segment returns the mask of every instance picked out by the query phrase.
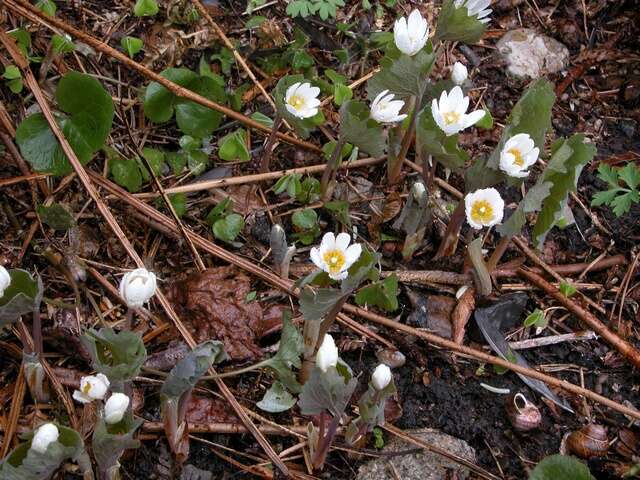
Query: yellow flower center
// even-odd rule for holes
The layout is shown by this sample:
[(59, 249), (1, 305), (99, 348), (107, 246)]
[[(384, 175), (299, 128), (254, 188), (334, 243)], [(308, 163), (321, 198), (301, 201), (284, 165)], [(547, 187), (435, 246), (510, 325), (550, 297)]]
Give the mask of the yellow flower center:
[(339, 273), (344, 265), (346, 260), (343, 252), (339, 250), (330, 250), (325, 252), (323, 256), (323, 260), (328, 267), (330, 272), (334, 274)]
[(82, 391), (84, 394), (88, 394), (92, 388), (90, 383), (88, 382), (82, 387)]
[(304, 104), (305, 102), (304, 98), (298, 95), (293, 95), (289, 98), (288, 102), (293, 108), (297, 110), (301, 108)]
[(519, 149), (515, 148), (508, 149), (510, 150), (506, 151), (514, 156), (514, 162), (513, 160), (514, 165), (521, 167), (525, 166), (524, 165), (524, 159)]
[(449, 111), (451, 112), (445, 112), (443, 115), (443, 119), (444, 117), (445, 124), (450, 125), (455, 123), (459, 121), (461, 115), (454, 111)]
[(493, 218), (493, 209), (490, 203), (486, 200), (479, 200), (474, 202), (471, 209), (471, 218), (475, 221), (482, 224), (486, 224), (490, 222)]

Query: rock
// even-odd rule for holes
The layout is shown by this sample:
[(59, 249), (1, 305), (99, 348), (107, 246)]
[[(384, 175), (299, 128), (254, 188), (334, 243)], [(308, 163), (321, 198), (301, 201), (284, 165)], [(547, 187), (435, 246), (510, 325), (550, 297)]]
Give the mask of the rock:
[(498, 51), (507, 62), (507, 72), (519, 78), (539, 78), (545, 74), (558, 72), (568, 65), (570, 54), (566, 46), (554, 39), (530, 29), (516, 29), (508, 32), (498, 41), (497, 46)]
[[(397, 456), (383, 457), (368, 462), (359, 468), (357, 480), (394, 480), (398, 478), (405, 480), (445, 480), (451, 478), (450, 473), (455, 472), (458, 476), (453, 478), (468, 479), (469, 472), (466, 468), (453, 461), (431, 452), (424, 450), (418, 453)], [(464, 458), (475, 463), (475, 450), (464, 441), (435, 430), (426, 428), (406, 432), (426, 442), (443, 449), (450, 453)], [(390, 453), (407, 450), (415, 449), (416, 445), (395, 437), (383, 447), (383, 453)]]

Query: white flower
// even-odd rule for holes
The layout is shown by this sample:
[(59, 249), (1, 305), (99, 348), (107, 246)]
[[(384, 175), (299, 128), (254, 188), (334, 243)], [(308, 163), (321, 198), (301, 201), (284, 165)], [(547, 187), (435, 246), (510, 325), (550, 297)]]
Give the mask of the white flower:
[(285, 105), (289, 113), (300, 119), (314, 117), (318, 112), (318, 108), (321, 102), (317, 97), (321, 90), (317, 87), (312, 87), (310, 83), (306, 82), (305, 83), (297, 82), (290, 86), (287, 90), (285, 96)]
[(462, 90), (459, 86), (455, 86), (449, 93), (443, 91), (439, 100), (433, 99), (432, 104), (432, 112), (433, 118), (439, 127), (444, 131), (447, 136), (453, 135), (478, 122), (485, 114), (485, 110), (477, 110), (467, 114), (466, 112), (469, 105), (469, 97), (464, 96)]
[(348, 275), (348, 270), (353, 263), (357, 261), (361, 254), (362, 248), (360, 244), (355, 243), (349, 247), (350, 237), (347, 233), (340, 233), (336, 238), (333, 233), (329, 232), (324, 235), (319, 248), (313, 247), (310, 252), (310, 257), (312, 261), (316, 266), (329, 274), (329, 277), (335, 280), (344, 280)]
[(382, 390), (386, 388), (392, 380), (392, 376), (390, 368), (384, 364), (379, 364), (374, 371), (371, 378), (372, 383), (374, 387), (378, 390)]
[(486, 189), (480, 189), (466, 195), (464, 200), (465, 202), (465, 210), (468, 223), (475, 229), (480, 229), (484, 226), (492, 226), (502, 222), (504, 207), (504, 202), (499, 193), (495, 188), (488, 188)]
[(120, 422), (128, 408), (130, 401), (129, 397), (122, 393), (114, 393), (109, 398), (105, 404), (104, 411), (104, 419), (107, 424), (114, 424)]
[(488, 23), (491, 19), (486, 18), (492, 11), (489, 7), (491, 3), (491, 0), (455, 0), (455, 7), (460, 8), (464, 6), (467, 8), (467, 14), (470, 18), (476, 16), (480, 22), (484, 23)]
[(80, 390), (75, 390), (73, 394), (73, 398), (80, 403), (89, 403), (95, 400), (102, 400), (106, 394), (110, 384), (109, 379), (103, 374), (99, 373), (94, 376), (85, 376), (81, 378), (80, 386)]
[(119, 289), (120, 296), (124, 299), (127, 306), (131, 308), (136, 307), (140, 307), (145, 303), (155, 294), (156, 288), (156, 278), (155, 274), (143, 268), (139, 268), (125, 274), (121, 281)]
[(11, 282), (11, 278), (9, 273), (5, 267), (1, 266), (0, 267), (0, 298), (4, 295), (4, 291), (8, 288)]
[(468, 71), (465, 65), (459, 62), (455, 62), (452, 68), (451, 79), (455, 85), (462, 85), (468, 77)]
[(41, 426), (36, 430), (31, 442), (31, 449), (44, 455), (50, 443), (57, 441), (59, 436), (59, 431), (55, 424), (51, 423), (46, 423)]
[(537, 161), (539, 154), (539, 150), (530, 136), (525, 133), (520, 133), (510, 138), (505, 144), (501, 152), (499, 166), (509, 176), (522, 178), (526, 177), (530, 173), (526, 170)]
[(329, 367), (335, 367), (338, 360), (338, 350), (332, 337), (330, 334), (325, 334), (323, 341), (316, 354), (316, 366), (325, 373)]
[(403, 17), (397, 20), (394, 25), (394, 40), (397, 48), (403, 53), (407, 55), (412, 56), (419, 52), (425, 45), (428, 39), (429, 30), (427, 22), (417, 9), (412, 11), (407, 20)]
[(405, 119), (408, 115), (399, 113), (404, 106), (405, 101), (399, 100), (393, 100), (395, 94), (389, 93), (389, 90), (384, 90), (378, 94), (371, 104), (371, 118), (380, 123), (390, 123), (399, 122)]

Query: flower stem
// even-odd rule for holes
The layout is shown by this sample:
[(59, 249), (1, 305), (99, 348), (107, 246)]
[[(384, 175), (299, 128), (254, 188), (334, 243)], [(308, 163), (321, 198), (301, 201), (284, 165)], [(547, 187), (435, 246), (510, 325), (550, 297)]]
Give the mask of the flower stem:
[(458, 204), (450, 219), (444, 236), (441, 242), (438, 250), (435, 256), (435, 259), (451, 256), (455, 251), (457, 245), (459, 234), (465, 219), (465, 203), (461, 200)]
[(278, 113), (276, 113), (273, 123), (272, 129), (264, 145), (263, 154), (260, 166), (260, 173), (266, 173), (270, 171), (270, 163), (277, 132), (282, 124), (282, 119)]
[(330, 199), (331, 193), (329, 188), (331, 184), (335, 179), (337, 168), (340, 162), (342, 150), (345, 144), (345, 140), (343, 138), (339, 137), (337, 141), (331, 157), (323, 173), (321, 180), (321, 196), (323, 203)]
[(400, 151), (396, 159), (392, 163), (390, 162), (388, 170), (388, 183), (392, 185), (398, 182), (404, 161), (414, 136), (417, 117), (422, 101), (423, 93), (412, 97), (413, 110), (409, 126), (402, 140)]

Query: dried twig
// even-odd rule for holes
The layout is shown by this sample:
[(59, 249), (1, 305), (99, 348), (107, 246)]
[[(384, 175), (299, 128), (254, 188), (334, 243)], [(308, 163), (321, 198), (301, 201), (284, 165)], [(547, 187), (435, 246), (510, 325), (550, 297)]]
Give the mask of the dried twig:
[(533, 348), (567, 342), (576, 341), (585, 341), (597, 339), (597, 335), (592, 331), (581, 331), (566, 334), (554, 335), (534, 338), (518, 341), (509, 342), (509, 347), (513, 350), (519, 350)]
[(624, 340), (611, 330), (592, 314), (577, 304), (540, 276), (530, 271), (521, 268), (518, 272), (520, 276), (543, 290), (561, 304), (568, 310), (575, 315), (586, 325), (629, 360), (635, 367), (640, 367), (640, 352), (629, 343)]

